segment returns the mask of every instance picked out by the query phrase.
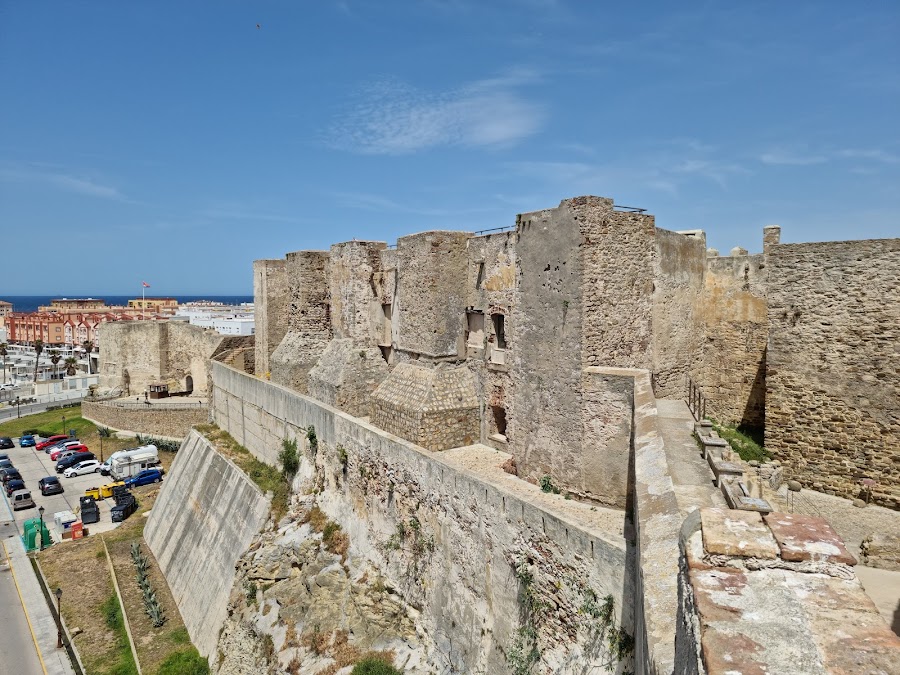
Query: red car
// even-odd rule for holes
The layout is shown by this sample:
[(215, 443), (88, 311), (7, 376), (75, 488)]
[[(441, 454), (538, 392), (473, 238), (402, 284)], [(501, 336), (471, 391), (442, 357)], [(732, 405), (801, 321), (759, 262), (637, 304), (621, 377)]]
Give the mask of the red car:
[(65, 433), (60, 435), (54, 435), (42, 441), (35, 446), (35, 449), (39, 451), (44, 449), (49, 446), (65, 440), (69, 438)]
[(63, 455), (68, 456), (77, 452), (88, 452), (88, 446), (81, 444), (76, 444), (59, 449), (50, 454), (51, 461), (56, 461), (62, 458)]

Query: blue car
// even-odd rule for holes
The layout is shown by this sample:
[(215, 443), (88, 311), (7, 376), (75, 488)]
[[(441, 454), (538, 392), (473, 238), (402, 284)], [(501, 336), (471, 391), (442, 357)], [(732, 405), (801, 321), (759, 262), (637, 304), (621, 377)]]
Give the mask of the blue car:
[(145, 469), (139, 473), (125, 480), (125, 486), (131, 488), (160, 482), (163, 477), (163, 471), (160, 469)]
[(32, 447), (36, 445), (36, 441), (32, 435), (23, 435), (20, 439), (20, 447)]

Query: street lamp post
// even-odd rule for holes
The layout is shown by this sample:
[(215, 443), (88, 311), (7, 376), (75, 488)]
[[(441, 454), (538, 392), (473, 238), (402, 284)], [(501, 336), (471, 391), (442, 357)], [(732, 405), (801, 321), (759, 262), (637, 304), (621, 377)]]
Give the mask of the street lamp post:
[(62, 415), (62, 433), (64, 434), (68, 433), (66, 431), (66, 420), (65, 415)]
[(21, 418), (20, 411), (20, 398), (18, 395), (16, 399), (17, 413), (17, 418)]
[(55, 591), (55, 595), (57, 600), (57, 626), (58, 630), (57, 641), (57, 648), (63, 648), (62, 633), (62, 621), (61, 617), (60, 604), (62, 594), (62, 590), (59, 586)]
[(39, 533), (40, 541), (39, 550), (43, 552), (44, 544), (44, 538), (43, 534), (44, 526), (43, 516), (46, 508), (42, 505), (38, 508), (40, 519), (40, 528)]

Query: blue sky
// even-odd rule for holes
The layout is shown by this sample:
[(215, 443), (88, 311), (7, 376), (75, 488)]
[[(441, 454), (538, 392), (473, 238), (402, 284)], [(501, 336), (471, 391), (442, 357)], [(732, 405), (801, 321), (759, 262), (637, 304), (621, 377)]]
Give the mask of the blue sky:
[(513, 224), (517, 213), (554, 206), (563, 198), (592, 193), (651, 210), (660, 228), (706, 230), (709, 244), (725, 251), (736, 245), (760, 251), (763, 224), (781, 223), (784, 241), (900, 237), (900, 2), (600, 3), (527, 0), (372, 2), (314, 0), (108, 2), (0, 2), (0, 295), (134, 293), (146, 279), (157, 293), (251, 293), (253, 260), (355, 238), (387, 240), (426, 229), (476, 230)]

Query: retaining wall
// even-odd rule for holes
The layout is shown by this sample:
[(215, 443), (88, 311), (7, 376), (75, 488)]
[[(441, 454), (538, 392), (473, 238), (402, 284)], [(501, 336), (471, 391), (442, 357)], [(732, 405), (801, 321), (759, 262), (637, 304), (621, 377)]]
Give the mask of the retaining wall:
[(235, 576), (235, 564), (269, 516), (269, 502), (252, 481), (233, 463), (221, 455), (197, 431), (192, 431), (184, 441), (168, 474), (146, 524), (144, 536), (165, 576), (193, 643), (204, 657), (214, 654), (219, 632), (227, 614), (227, 606)]
[(82, 404), (82, 416), (95, 424), (119, 431), (130, 431), (147, 435), (160, 436), (179, 439), (187, 436), (193, 425), (208, 422), (209, 411), (206, 405), (182, 409), (154, 409), (152, 405), (144, 409), (136, 409), (118, 408), (112, 403), (92, 403), (85, 401)]
[[(517, 560), (527, 560), (532, 568), (536, 590), (556, 608), (539, 626), (543, 664), (553, 672), (575, 672), (600, 663), (577, 632), (585, 627), (579, 612), (586, 589), (614, 599), (617, 618), (631, 632), (633, 587), (627, 570), (628, 550), (621, 531), (625, 513), (565, 500), (561, 495), (545, 495), (535, 486), (502, 472), (499, 465), (507, 455), (481, 446), (479, 459), (454, 450), (434, 454), (345, 413), (286, 389), (215, 363), (213, 367), (213, 416), (217, 424), (263, 461), (274, 463), (284, 437), (304, 437), (307, 426), (314, 426), (318, 440), (317, 463), (324, 453), (345, 457), (343, 468), (332, 458), (319, 504), (350, 534), (351, 550), (371, 557), (389, 574), (395, 574), (406, 601), (421, 609), (423, 627), (458, 671), (503, 673), (508, 670), (504, 650), (511, 644), (519, 624), (519, 585), (514, 568)], [(413, 516), (421, 523), (422, 535), (434, 537), (435, 550), (425, 571), (412, 583), (403, 581), (409, 567), (379, 557), (389, 536)], [(615, 527), (604, 529), (603, 519), (615, 521)]]

